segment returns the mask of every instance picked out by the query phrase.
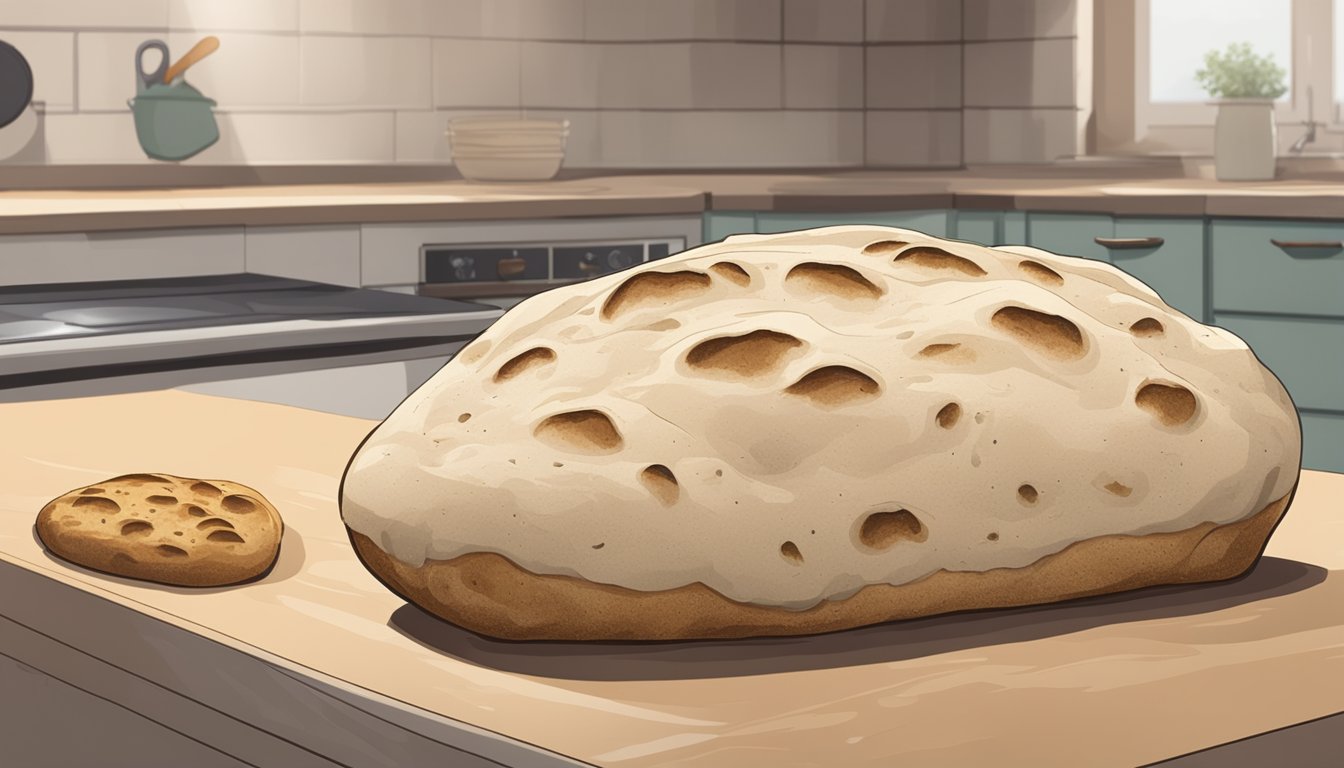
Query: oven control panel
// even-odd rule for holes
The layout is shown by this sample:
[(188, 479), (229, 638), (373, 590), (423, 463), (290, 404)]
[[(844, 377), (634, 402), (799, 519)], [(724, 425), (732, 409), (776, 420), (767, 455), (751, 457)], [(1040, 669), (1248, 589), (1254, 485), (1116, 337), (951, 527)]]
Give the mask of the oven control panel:
[(585, 280), (619, 271), (650, 260), (660, 259), (685, 248), (684, 237), (658, 239), (588, 242), (508, 244), (427, 244), (421, 248), (421, 292), (438, 296), (468, 295), (485, 296), (493, 289), (504, 295), (520, 295), (537, 292), (562, 284)]

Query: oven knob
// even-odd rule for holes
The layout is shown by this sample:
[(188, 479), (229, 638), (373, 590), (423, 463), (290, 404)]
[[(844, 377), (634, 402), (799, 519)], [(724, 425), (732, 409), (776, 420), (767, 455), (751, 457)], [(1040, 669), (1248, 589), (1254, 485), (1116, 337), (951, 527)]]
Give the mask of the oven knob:
[(607, 260), (609, 266), (614, 269), (623, 269), (632, 265), (633, 261), (630, 255), (618, 249), (612, 249), (608, 255)]
[(521, 258), (509, 258), (499, 260), (497, 267), (497, 274), (501, 280), (506, 280), (522, 276), (525, 272), (526, 266), (526, 261)]
[(597, 263), (598, 257), (591, 252), (587, 252), (580, 260), (578, 264), (578, 268), (581, 273), (585, 275), (592, 275), (601, 271), (601, 267)]
[(467, 281), (475, 279), (476, 275), (474, 267), (474, 258), (458, 256), (450, 259), (449, 263), (453, 270), (455, 279), (459, 281)]

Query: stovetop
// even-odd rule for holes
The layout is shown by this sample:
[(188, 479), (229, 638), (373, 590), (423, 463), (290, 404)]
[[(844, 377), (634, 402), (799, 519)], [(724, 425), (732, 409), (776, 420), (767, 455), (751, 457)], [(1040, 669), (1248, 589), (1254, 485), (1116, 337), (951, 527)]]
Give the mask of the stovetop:
[(492, 308), (467, 302), (339, 286), (262, 275), (236, 274), (230, 275), (68, 284), (0, 287), (0, 345), (47, 339), (61, 339), (141, 332), (215, 327), (299, 320), (323, 320), (478, 313)]

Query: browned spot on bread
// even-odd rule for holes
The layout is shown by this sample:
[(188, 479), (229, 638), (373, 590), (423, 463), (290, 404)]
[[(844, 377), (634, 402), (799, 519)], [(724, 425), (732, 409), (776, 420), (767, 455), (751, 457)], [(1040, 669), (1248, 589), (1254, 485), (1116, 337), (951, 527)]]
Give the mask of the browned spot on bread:
[(790, 541), (785, 541), (780, 548), (780, 553), (783, 558), (795, 565), (802, 565), (804, 561), (801, 552), (794, 542)]
[(999, 538), (999, 534), (996, 532), (991, 532), (986, 536), (987, 540), (992, 541), (997, 541)]
[(1197, 401), (1193, 393), (1181, 386), (1150, 383), (1140, 388), (1136, 395), (1135, 401), (1138, 406), (1156, 417), (1161, 424), (1170, 427), (1179, 426), (1186, 423), (1194, 416), (1197, 409)]
[(1130, 327), (1130, 331), (1133, 335), (1141, 337), (1149, 337), (1164, 334), (1164, 327), (1157, 319), (1150, 317), (1145, 317), (1133, 323)]
[(867, 255), (879, 255), (897, 251), (908, 246), (909, 242), (894, 240), (884, 240), (872, 243), (865, 247), (862, 252)]
[(728, 372), (744, 376), (758, 376), (774, 370), (789, 352), (804, 345), (802, 341), (788, 334), (766, 330), (759, 330), (742, 335), (709, 339), (694, 346), (687, 354), (686, 361), (693, 368), (705, 371), (717, 371)]
[(855, 269), (842, 265), (814, 262), (806, 262), (793, 267), (786, 276), (785, 283), (793, 287), (852, 300), (875, 300), (883, 294), (883, 289), (865, 277)]
[(534, 433), (537, 438), (554, 446), (582, 453), (601, 454), (617, 452), (624, 443), (612, 420), (604, 413), (594, 410), (580, 410), (557, 414), (544, 419), (536, 428)]
[(198, 517), (205, 516), (208, 514), (204, 509), (196, 505), (187, 505), (186, 510), (189, 515)]
[[(529, 370), (543, 366), (556, 360), (556, 353), (551, 349), (544, 347), (535, 347), (519, 354), (502, 365), (493, 379), (497, 382), (509, 380)], [(459, 417), (459, 421), (466, 420)]]
[(647, 330), (659, 332), (670, 330), (674, 330), (681, 327), (681, 323), (677, 319), (667, 318), (650, 324), (644, 327)]
[(1104, 486), (1105, 490), (1113, 494), (1124, 498), (1130, 496), (1133, 489), (1117, 481), (1113, 481)]
[(480, 340), (471, 343), (459, 352), (453, 359), (469, 364), (477, 362), (486, 355), (492, 346), (492, 342), (488, 340)]
[(931, 358), (936, 358), (945, 363), (972, 362), (976, 359), (975, 351), (971, 348), (958, 343), (937, 343), (928, 345), (918, 353), (918, 357)]
[(927, 537), (927, 530), (913, 514), (906, 510), (902, 509), (894, 511), (873, 513), (867, 516), (860, 527), (859, 538), (863, 545), (871, 549), (885, 550), (902, 541), (923, 542)]
[(977, 277), (987, 275), (986, 271), (973, 261), (967, 258), (953, 254), (940, 248), (925, 246), (920, 246), (907, 249), (894, 257), (893, 262), (904, 262), (925, 268), (954, 271), (968, 276)]
[(234, 530), (226, 529), (220, 529), (211, 532), (207, 537), (208, 541), (223, 543), (245, 543), (245, 539)]
[(159, 506), (169, 506), (177, 504), (179, 500), (175, 497), (170, 495), (151, 495), (145, 498), (149, 504)]
[(748, 272), (741, 265), (731, 262), (719, 262), (709, 268), (711, 272), (739, 286), (746, 286), (750, 284), (751, 278)]
[(601, 313), (604, 319), (611, 320), (626, 312), (635, 310), (643, 306), (665, 305), (691, 297), (710, 288), (711, 280), (707, 274), (686, 270), (672, 272), (643, 272), (635, 275), (623, 282), (609, 297), (604, 304)]
[(951, 429), (959, 420), (961, 413), (961, 407), (956, 403), (948, 403), (939, 410), (936, 416), (936, 420), (939, 426), (945, 429)]
[(169, 483), (170, 481), (164, 477), (153, 474), (140, 473), (118, 476), (106, 482), (111, 483)]
[(153, 524), (147, 521), (141, 520), (129, 520), (122, 524), (119, 531), (122, 536), (135, 535), (146, 535), (153, 530)]
[(1017, 494), (1020, 500), (1028, 504), (1035, 504), (1039, 496), (1038, 492), (1031, 484), (1023, 484), (1017, 489)]
[(679, 499), (679, 484), (671, 470), (664, 465), (657, 464), (646, 467), (640, 474), (640, 480), (644, 485), (662, 504), (670, 506)]
[(71, 505), (72, 507), (79, 508), (106, 514), (115, 514), (121, 511), (120, 505), (112, 499), (104, 497), (92, 496), (76, 498)]
[(880, 386), (875, 380), (859, 371), (845, 366), (834, 365), (817, 369), (807, 374), (786, 389), (786, 393), (807, 397), (816, 404), (826, 406), (840, 406), (854, 401), (872, 398), (880, 394)]
[(162, 544), (156, 547), (158, 553), (166, 557), (186, 557), (190, 554), (186, 550), (176, 546), (167, 544)]
[(1019, 262), (1018, 266), (1020, 270), (1033, 279), (1040, 283), (1054, 285), (1062, 285), (1064, 281), (1063, 277), (1056, 271), (1038, 262), (1027, 260)]
[(235, 514), (247, 514), (258, 510), (258, 504), (255, 500), (243, 495), (233, 494), (223, 498), (220, 503), (221, 507), (227, 512)]
[(105, 493), (105, 489), (98, 487), (89, 487), (80, 492), (86, 494), (100, 494)]
[(222, 490), (212, 484), (203, 481), (199, 481), (190, 485), (190, 490), (199, 495), (215, 497), (222, 495)]
[(996, 311), (990, 320), (995, 327), (1044, 354), (1059, 359), (1074, 359), (1082, 356), (1086, 350), (1082, 332), (1074, 323), (1060, 316), (1014, 306), (1007, 306)]
[(234, 528), (233, 524), (228, 521), (221, 518), (215, 518), (211, 517), (203, 520), (198, 523), (196, 529), (222, 528)]

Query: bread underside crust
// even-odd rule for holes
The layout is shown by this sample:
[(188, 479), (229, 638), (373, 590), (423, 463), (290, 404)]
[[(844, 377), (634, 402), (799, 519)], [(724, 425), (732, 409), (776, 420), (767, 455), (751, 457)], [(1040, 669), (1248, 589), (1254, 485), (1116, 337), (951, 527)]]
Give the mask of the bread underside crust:
[(1083, 540), (1022, 568), (1000, 568), (982, 572), (941, 570), (919, 580), (901, 585), (871, 584), (846, 599), (826, 601), (804, 611), (735, 602), (699, 583), (657, 592), (644, 592), (567, 576), (534, 574), (495, 553), (472, 553), (449, 560), (429, 560), (419, 567), (409, 566), (387, 554), (369, 537), (350, 530), (353, 546), (364, 564), (396, 593), (441, 618), (479, 634), (510, 640), (676, 640), (808, 635), (951, 612), (1042, 604), (1161, 585), (1218, 581), (1242, 575), (1255, 563), (1292, 498), (1292, 492), (1250, 517), (1224, 526), (1208, 522), (1183, 531), (1142, 535), (1109, 535)]

